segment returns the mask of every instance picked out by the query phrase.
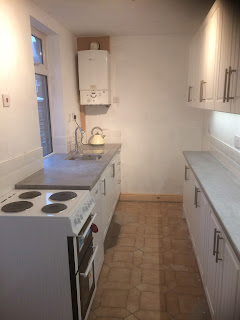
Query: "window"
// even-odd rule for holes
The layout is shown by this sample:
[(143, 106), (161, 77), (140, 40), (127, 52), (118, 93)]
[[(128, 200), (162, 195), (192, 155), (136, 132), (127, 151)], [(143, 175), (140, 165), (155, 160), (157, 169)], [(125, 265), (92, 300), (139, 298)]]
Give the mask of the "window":
[(32, 37), (31, 35), (32, 43), (33, 56), (34, 60), (35, 72), (36, 87), (38, 108), (39, 119), (40, 131), (41, 143), (43, 150), (43, 157), (53, 152), (52, 144), (51, 125), (50, 113), (48, 91), (48, 72), (46, 63), (45, 44), (45, 36), (37, 31), (32, 29)]

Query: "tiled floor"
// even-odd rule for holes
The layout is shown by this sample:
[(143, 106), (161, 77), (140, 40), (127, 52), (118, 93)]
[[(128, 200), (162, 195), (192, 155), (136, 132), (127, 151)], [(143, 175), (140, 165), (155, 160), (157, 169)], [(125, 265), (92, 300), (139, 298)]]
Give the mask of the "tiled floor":
[(106, 240), (106, 249), (104, 264), (99, 278), (97, 291), (88, 320), (166, 320), (170, 319), (179, 320), (207, 320), (211, 319), (197, 264), (190, 240), (186, 222), (183, 217), (181, 204), (175, 203), (133, 202), (119, 202), (115, 211)]

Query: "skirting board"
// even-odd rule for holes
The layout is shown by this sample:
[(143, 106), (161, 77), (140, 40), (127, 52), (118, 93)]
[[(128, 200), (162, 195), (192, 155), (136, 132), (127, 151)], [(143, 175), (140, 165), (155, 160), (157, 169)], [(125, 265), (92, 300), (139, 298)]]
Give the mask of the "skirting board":
[(121, 193), (120, 195), (120, 199), (118, 200), (125, 201), (142, 201), (161, 202), (169, 202), (182, 203), (183, 201), (183, 195), (179, 194), (137, 194), (125, 193)]

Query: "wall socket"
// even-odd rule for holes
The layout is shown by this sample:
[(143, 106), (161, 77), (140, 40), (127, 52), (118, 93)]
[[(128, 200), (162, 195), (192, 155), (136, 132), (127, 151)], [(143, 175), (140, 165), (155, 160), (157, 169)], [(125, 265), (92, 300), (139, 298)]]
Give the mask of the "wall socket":
[(234, 146), (239, 149), (240, 149), (240, 136), (235, 136), (234, 139)]

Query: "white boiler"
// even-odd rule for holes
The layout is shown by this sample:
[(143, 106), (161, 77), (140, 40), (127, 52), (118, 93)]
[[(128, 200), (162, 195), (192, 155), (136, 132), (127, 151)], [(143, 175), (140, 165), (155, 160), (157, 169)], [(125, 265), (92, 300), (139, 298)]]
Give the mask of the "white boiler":
[(110, 70), (110, 55), (108, 51), (104, 50), (85, 50), (78, 52), (78, 63), (79, 79), (80, 101), (81, 105), (111, 105)]

